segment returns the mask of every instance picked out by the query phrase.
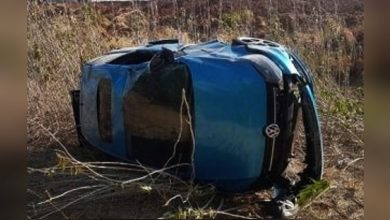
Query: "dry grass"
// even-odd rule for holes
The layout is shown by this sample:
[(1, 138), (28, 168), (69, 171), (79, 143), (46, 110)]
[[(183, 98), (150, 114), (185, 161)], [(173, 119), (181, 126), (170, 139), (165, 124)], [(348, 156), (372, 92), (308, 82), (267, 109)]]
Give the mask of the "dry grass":
[[(249, 192), (244, 194), (224, 196), (216, 195), (211, 187), (204, 187), (200, 190), (178, 180), (161, 171), (149, 175), (153, 171), (141, 166), (131, 167), (114, 162), (106, 164), (80, 161), (100, 161), (109, 159), (86, 149), (78, 149), (68, 91), (77, 87), (82, 63), (113, 48), (141, 44), (151, 40), (163, 38), (178, 38), (184, 42), (204, 40), (217, 37), (228, 41), (235, 36), (244, 35), (262, 36), (285, 44), (297, 49), (314, 72), (325, 146), (325, 179), (331, 183), (330, 191), (299, 214), (299, 217), (334, 218), (364, 218), (363, 208), (364, 144), (362, 140), (363, 129), (363, 93), (361, 80), (363, 43), (361, 11), (345, 14), (343, 1), (335, 1), (334, 7), (320, 1), (293, 1), (294, 7), (288, 10), (277, 3), (270, 5), (263, 3), (264, 10), (255, 2), (241, 0), (234, 3), (227, 1), (220, 7), (220, 1), (201, 1), (184, 4), (180, 1), (164, 1), (158, 4), (131, 5), (117, 9), (108, 6), (94, 7), (90, 5), (44, 5), (28, 2), (28, 28), (27, 33), (28, 55), (28, 140), (29, 166), (34, 168), (29, 169), (28, 202), (36, 205), (41, 201), (41, 206), (29, 207), (29, 217), (41, 217), (53, 211), (61, 217), (158, 217), (167, 212), (165, 216), (182, 217), (214, 217), (223, 215), (227, 212), (247, 217), (263, 217), (261, 207), (255, 202), (264, 198), (262, 192)], [(84, 207), (70, 206), (66, 209), (58, 211), (62, 207), (85, 195), (84, 201), (100, 198), (101, 204), (117, 204), (120, 210), (105, 213), (97, 210), (98, 204), (88, 205)], [(136, 203), (128, 207), (115, 201), (122, 196), (138, 202), (150, 198), (150, 204), (145, 204), (143, 209)], [(135, 177), (119, 170), (133, 169), (132, 175), (148, 177), (124, 187), (120, 184)], [(72, 189), (79, 189), (67, 193), (54, 202), (53, 197)], [(166, 207), (162, 205), (176, 195), (171, 206)], [(189, 195), (192, 201), (177, 202)], [(115, 179), (109, 181), (92, 172)], [(360, 1), (349, 0), (349, 4), (359, 5)], [(34, 169), (38, 167), (50, 167), (54, 169)], [(57, 156), (52, 152), (60, 147)], [(65, 149), (69, 150), (73, 156), (66, 153)], [(316, 10), (306, 10), (310, 6)], [(161, 177), (156, 182), (155, 175)]]

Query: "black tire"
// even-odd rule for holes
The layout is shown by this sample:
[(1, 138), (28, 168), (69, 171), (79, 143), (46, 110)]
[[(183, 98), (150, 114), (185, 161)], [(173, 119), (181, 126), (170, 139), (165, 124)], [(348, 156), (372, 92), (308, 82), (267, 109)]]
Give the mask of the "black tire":
[(303, 118), (306, 140), (306, 151), (305, 162), (307, 166), (301, 178), (306, 180), (311, 179), (318, 180), (322, 178), (323, 174), (323, 147), (321, 133), (320, 125), (317, 119), (318, 116), (315, 108), (316, 108), (309, 93), (311, 92), (310, 88), (301, 86), (300, 90), (302, 107)]

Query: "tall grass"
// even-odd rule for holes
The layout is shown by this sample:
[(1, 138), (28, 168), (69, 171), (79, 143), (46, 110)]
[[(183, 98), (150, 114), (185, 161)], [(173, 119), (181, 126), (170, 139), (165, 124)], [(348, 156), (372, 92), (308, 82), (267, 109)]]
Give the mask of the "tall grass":
[[(150, 10), (145, 10), (148, 6), (129, 5), (125, 12), (114, 11), (109, 14), (103, 14), (92, 5), (85, 4), (77, 6), (64, 4), (60, 5), (42, 5), (28, 2), (28, 28), (27, 32), (28, 56), (28, 65), (29, 137), (31, 141), (40, 139), (39, 130), (34, 124), (37, 120), (60, 134), (65, 134), (72, 130), (72, 124), (68, 93), (70, 89), (77, 88), (78, 78), (82, 63), (89, 59), (102, 54), (112, 48), (144, 43), (150, 40), (165, 38), (178, 38), (185, 42), (208, 40), (212, 38), (218, 38), (229, 41), (234, 37), (267, 32), (265, 37), (285, 44), (298, 50), (312, 69), (319, 85), (325, 88), (330, 86), (344, 92), (350, 88), (350, 71), (361, 55), (361, 42), (357, 42), (353, 34), (347, 29), (342, 17), (334, 13), (320, 19), (317, 13), (301, 15), (298, 9), (287, 14), (279, 15), (274, 7), (269, 8), (265, 18), (259, 15), (257, 10), (253, 10), (246, 5), (237, 9), (225, 2), (220, 12), (212, 14), (209, 1), (192, 2), (190, 6), (182, 5), (178, 6), (176, 1), (172, 1), (175, 11), (173, 17), (165, 18), (172, 14), (158, 15), (158, 5), (152, 1), (149, 6)], [(162, 7), (170, 7), (166, 2)]]
[[(73, 128), (72, 116), (68, 90), (77, 88), (81, 65), (86, 60), (105, 52), (109, 49), (108, 39), (103, 37), (100, 30), (91, 14), (81, 12), (77, 14), (72, 13), (64, 6), (60, 12), (58, 8), (52, 6), (42, 7), (33, 3), (28, 3), (28, 9), (27, 41), (28, 49), (27, 83), (28, 93), (28, 131), (29, 141), (35, 142), (41, 141), (42, 135), (38, 126), (36, 125), (41, 124), (49, 128), (57, 134), (66, 138)], [(84, 11), (88, 8), (84, 7), (79, 10)], [(44, 140), (40, 143), (49, 143)]]

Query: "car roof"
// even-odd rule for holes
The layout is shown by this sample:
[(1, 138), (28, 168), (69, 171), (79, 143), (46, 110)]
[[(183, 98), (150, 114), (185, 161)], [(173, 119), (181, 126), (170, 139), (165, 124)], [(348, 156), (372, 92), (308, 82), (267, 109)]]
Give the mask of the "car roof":
[(226, 59), (235, 60), (251, 54), (261, 54), (266, 56), (276, 63), (284, 73), (298, 73), (291, 60), (289, 49), (282, 45), (271, 41), (259, 39), (268, 43), (254, 44), (241, 44), (227, 43), (217, 39), (209, 41), (195, 44), (183, 44), (176, 40), (165, 40), (150, 42), (144, 46), (132, 47), (125, 47), (113, 50), (99, 57), (88, 61), (87, 64), (94, 65), (98, 65), (109, 64), (116, 59), (134, 52), (150, 52), (157, 53), (164, 48), (169, 50), (175, 53), (175, 57), (179, 60), (204, 59)]

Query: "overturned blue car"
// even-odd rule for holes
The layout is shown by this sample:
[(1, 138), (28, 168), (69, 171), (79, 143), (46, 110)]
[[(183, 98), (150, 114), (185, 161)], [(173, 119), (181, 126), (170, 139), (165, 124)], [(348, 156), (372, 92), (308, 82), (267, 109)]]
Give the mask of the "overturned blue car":
[(91, 146), (119, 159), (130, 162), (138, 161), (147, 166), (159, 168), (176, 164), (184, 164), (171, 171), (184, 178), (192, 178), (196, 181), (204, 183), (212, 183), (220, 189), (228, 191), (243, 191), (259, 185), (282, 185), (286, 182), (283, 174), (290, 160), (298, 111), (302, 112), (305, 137), (305, 162), (307, 166), (301, 174), (301, 180), (321, 179), (323, 172), (323, 150), (321, 133), (312, 78), (308, 69), (302, 60), (288, 48), (277, 43), (257, 38), (242, 37), (227, 43), (216, 40), (197, 44), (182, 44), (176, 40), (164, 40), (151, 42), (144, 46), (114, 50), (85, 64), (81, 75), (80, 90), (71, 91), (74, 112), (80, 143)]

